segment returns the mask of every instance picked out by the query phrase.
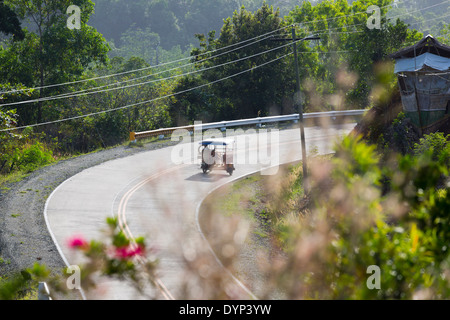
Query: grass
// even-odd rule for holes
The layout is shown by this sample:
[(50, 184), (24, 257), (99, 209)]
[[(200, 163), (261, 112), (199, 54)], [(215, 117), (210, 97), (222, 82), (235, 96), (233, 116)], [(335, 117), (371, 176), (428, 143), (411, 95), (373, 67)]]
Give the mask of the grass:
[(225, 217), (230, 217), (237, 216), (244, 219), (250, 223), (252, 233), (262, 238), (266, 238), (269, 234), (265, 223), (268, 221), (261, 217), (260, 214), (265, 215), (264, 207), (265, 195), (262, 184), (264, 179), (260, 174), (255, 174), (236, 181), (230, 185), (220, 189), (205, 201), (213, 213), (219, 214)]
[[(158, 142), (170, 142), (170, 139), (166, 139), (161, 140), (157, 137), (151, 137), (142, 139), (133, 144), (129, 141), (124, 141), (123, 143), (117, 144), (113, 146), (104, 147), (100, 147), (96, 149), (89, 152), (84, 153), (70, 154), (54, 156), (54, 160), (50, 163), (40, 166), (36, 168), (32, 171), (20, 170), (15, 170), (12, 172), (5, 174), (0, 174), (0, 190), (6, 192), (12, 189), (7, 185), (14, 183), (20, 182), (31, 174), (32, 172), (50, 165), (53, 165), (61, 161), (72, 159), (81, 156), (85, 155), (92, 154), (105, 150), (107, 150), (122, 146), (127, 147), (135, 148), (136, 147), (145, 147), (143, 145)], [(36, 192), (40, 192), (37, 189)]]
[[(20, 288), (20, 291), (18, 292), (14, 295), (16, 297), (9, 297), (10, 292), (11, 288), (8, 288), (8, 281), (10, 280), (8, 277), (0, 275), (0, 290), (4, 290), (5, 292), (3, 293), (7, 293), (9, 298), (11, 298), (15, 300), (38, 300), (38, 285), (36, 284), (32, 284), (27, 288)], [(0, 265), (2, 260), (0, 256)], [(0, 296), (2, 296), (2, 292), (0, 292)]]
[[(90, 152), (78, 154), (62, 155), (53, 156), (53, 161), (51, 162), (37, 167), (33, 170), (29, 170), (17, 169), (12, 172), (5, 174), (0, 174), (0, 189), (3, 191), (8, 191), (11, 189), (6, 185), (19, 182), (29, 176), (32, 172), (37, 170), (48, 166), (53, 165), (58, 162), (78, 157), (83, 155), (95, 153), (100, 151), (109, 149), (114, 148), (118, 146), (125, 145), (125, 143), (105, 148), (99, 148), (94, 150)], [(31, 189), (26, 191), (32, 191)], [(20, 193), (25, 193), (24, 191)]]
[(7, 191), (11, 189), (6, 185), (13, 183), (19, 182), (28, 177), (30, 173), (20, 170), (19, 171), (15, 171), (6, 175), (0, 175), (0, 187), (3, 191)]
[(17, 299), (18, 300), (38, 300), (38, 288), (39, 287), (35, 286), (33, 287), (32, 287), (27, 290), (25, 295)]
[[(273, 237), (281, 244), (285, 234), (288, 230), (290, 223), (294, 220), (298, 220), (300, 212), (305, 204), (303, 185), (302, 164), (298, 163), (294, 165), (287, 165), (281, 166), (276, 176), (262, 176), (258, 174), (252, 175), (237, 181), (233, 183), (225, 189), (220, 189), (212, 194), (206, 201), (210, 211), (228, 217), (238, 215), (252, 223), (252, 233), (261, 237)], [(316, 156), (321, 159), (330, 159), (332, 155)]]
[(253, 211), (260, 203), (260, 198), (259, 200), (260, 192), (258, 186), (258, 182), (260, 182), (261, 177), (258, 175), (247, 177), (234, 183), (229, 193), (218, 194), (214, 201), (216, 202), (216, 207), (218, 211), (226, 216), (230, 216), (234, 214), (241, 214), (245, 211), (245, 217), (254, 220)]

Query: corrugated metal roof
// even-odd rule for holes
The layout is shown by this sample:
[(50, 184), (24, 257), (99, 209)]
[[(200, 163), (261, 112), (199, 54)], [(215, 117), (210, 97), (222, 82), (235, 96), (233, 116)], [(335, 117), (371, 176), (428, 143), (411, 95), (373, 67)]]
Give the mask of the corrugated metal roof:
[(428, 52), (442, 57), (450, 58), (450, 46), (441, 43), (432, 36), (428, 35), (422, 39), (416, 44), (402, 49), (397, 52), (390, 55), (389, 57), (396, 60), (406, 58), (413, 58)]

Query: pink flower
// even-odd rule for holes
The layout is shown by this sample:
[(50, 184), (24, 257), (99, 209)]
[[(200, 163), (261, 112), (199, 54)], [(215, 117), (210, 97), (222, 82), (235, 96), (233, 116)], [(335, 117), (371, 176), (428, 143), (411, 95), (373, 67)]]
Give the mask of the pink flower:
[(125, 247), (121, 247), (115, 248), (115, 254), (117, 258), (122, 259), (127, 259), (136, 256), (142, 256), (144, 252), (142, 251), (144, 251), (142, 246), (127, 246)]
[(69, 238), (68, 244), (70, 248), (75, 249), (84, 249), (88, 247), (89, 245), (87, 241), (81, 236), (75, 236), (70, 239)]

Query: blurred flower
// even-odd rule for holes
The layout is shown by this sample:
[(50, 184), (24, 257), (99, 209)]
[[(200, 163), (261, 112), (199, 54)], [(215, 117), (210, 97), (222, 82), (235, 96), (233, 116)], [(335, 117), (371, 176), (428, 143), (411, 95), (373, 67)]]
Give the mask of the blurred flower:
[(429, 289), (422, 289), (417, 291), (413, 293), (413, 300), (428, 300), (432, 299), (433, 295), (433, 294), (432, 290), (428, 288)]
[(137, 256), (142, 256), (144, 253), (144, 248), (140, 245), (136, 246), (127, 246), (119, 247), (115, 248), (115, 256), (120, 259), (126, 259), (131, 258)]
[(81, 236), (75, 236), (68, 240), (68, 246), (73, 249), (85, 249), (89, 247), (89, 243)]

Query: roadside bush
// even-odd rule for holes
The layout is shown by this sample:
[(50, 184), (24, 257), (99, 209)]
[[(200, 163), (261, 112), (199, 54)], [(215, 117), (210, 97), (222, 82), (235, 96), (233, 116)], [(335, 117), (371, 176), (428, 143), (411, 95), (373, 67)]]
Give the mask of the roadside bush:
[(450, 165), (450, 135), (444, 136), (444, 133), (440, 132), (436, 132), (424, 136), (419, 142), (414, 145), (414, 154), (418, 155), (423, 154), (427, 152), (431, 152), (432, 159), (446, 165), (448, 168)]
[[(263, 299), (268, 298), (276, 290), (287, 299), (450, 299), (450, 258), (448, 245), (450, 241), (450, 185), (437, 189), (440, 178), (449, 174), (447, 166), (432, 159), (431, 153), (426, 151), (420, 155), (397, 155), (395, 161), (383, 162), (375, 147), (355, 138), (347, 137), (336, 146), (336, 155), (330, 160), (311, 162), (311, 202), (306, 211), (299, 211), (296, 216), (289, 205), (286, 211), (278, 211), (285, 214), (272, 222), (278, 224), (278, 236), (282, 236), (283, 253), (278, 256), (272, 252), (270, 259), (263, 259), (256, 264), (267, 277), (265, 291), (258, 296)], [(89, 260), (84, 270), (93, 275), (97, 270), (106, 276), (126, 278), (139, 287), (144, 275), (153, 275), (156, 269), (155, 260), (141, 267), (131, 262), (131, 258), (144, 256), (146, 252), (143, 238), (136, 239), (136, 245), (127, 239), (119, 227), (117, 219), (109, 218), (108, 222), (112, 245), (94, 241), (90, 243), (81, 238), (72, 238), (70, 247), (81, 251)], [(293, 197), (303, 196), (299, 189), (301, 171), (298, 166), (287, 173)], [(380, 179), (384, 176), (388, 177), (391, 185), (388, 193), (383, 193)], [(370, 267), (377, 267), (380, 271), (378, 280), (370, 282)], [(282, 185), (278, 196), (284, 199), (291, 199)], [(189, 261), (200, 268), (204, 257), (200, 256), (198, 261)], [(88, 288), (94, 283), (86, 277), (84, 283)], [(319, 187), (326, 179), (327, 193)], [(221, 219), (220, 228), (225, 226)], [(30, 151), (30, 158), (36, 155)]]
[(53, 155), (52, 151), (47, 149), (44, 145), (39, 142), (36, 142), (32, 145), (27, 145), (22, 149), (17, 148), (14, 153), (13, 160), (16, 166), (21, 170), (28, 172), (34, 171), (35, 170), (42, 166), (49, 164), (54, 161)]
[[(45, 140), (45, 133), (35, 133), (32, 128), (28, 127), (19, 132), (13, 131), (8, 131), (0, 132), (0, 173), (4, 174), (10, 173), (17, 169), (27, 172), (35, 170), (41, 166), (54, 162), (53, 153), (46, 145), (40, 142)], [(13, 110), (6, 112), (0, 112), (0, 129), (7, 129), (14, 128), (17, 124), (16, 120), (17, 116)]]
[(403, 155), (413, 153), (414, 145), (419, 139), (419, 137), (410, 119), (406, 117), (405, 112), (400, 112), (394, 120), (387, 126), (381, 127), (381, 133), (378, 137), (376, 141), (380, 152), (387, 154), (390, 152), (399, 153)]
[[(291, 214), (286, 217), (284, 228), (281, 234), (287, 259), (272, 272), (274, 281), (287, 294), (287, 298), (316, 299), (445, 299), (450, 298), (449, 267), (450, 219), (448, 215), (450, 208), (449, 186), (438, 189), (440, 178), (449, 174), (448, 168), (433, 159), (429, 151), (417, 156), (399, 155), (389, 162), (383, 162), (375, 148), (356, 138), (346, 137), (336, 148), (336, 155), (327, 165), (311, 163), (312, 197), (308, 215), (299, 212), (296, 219)], [(368, 269), (371, 265), (380, 269), (379, 288), (368, 287)], [(332, 176), (332, 183), (328, 193), (316, 187)], [(380, 180), (387, 177), (391, 186), (389, 193), (384, 193)]]

